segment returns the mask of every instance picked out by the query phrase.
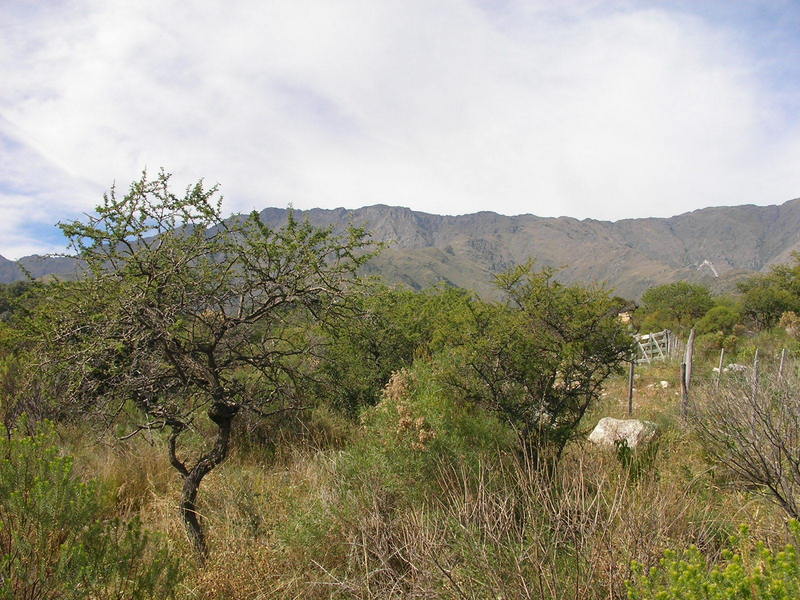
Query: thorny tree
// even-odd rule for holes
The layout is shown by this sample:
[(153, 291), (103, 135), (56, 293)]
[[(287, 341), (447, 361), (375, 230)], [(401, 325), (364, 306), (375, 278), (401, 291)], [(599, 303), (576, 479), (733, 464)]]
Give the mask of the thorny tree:
[[(200, 181), (179, 198), (169, 190), (170, 175), (162, 172), (152, 181), (144, 174), (121, 200), (112, 188), (88, 220), (59, 225), (85, 264), (85, 275), (77, 281), (49, 285), (38, 312), (47, 318), (31, 319), (43, 344), (44, 365), (55, 367), (70, 384), (68, 398), (83, 412), (98, 408), (108, 419), (117, 416), (132, 403), (146, 416), (139, 429), (162, 429), (168, 432), (169, 461), (183, 479), (181, 514), (194, 547), (203, 558), (209, 551), (195, 506), (201, 480), (228, 456), (232, 421), (242, 409), (264, 416), (299, 405), (297, 386), (316, 360), (315, 338), (307, 333), (315, 323), (342, 315), (353, 287), (355, 270), (368, 258), (371, 245), (362, 230), (351, 229), (342, 235), (295, 220), (290, 210), (286, 226), (276, 230), (263, 223), (256, 213), (223, 221), (217, 187), (205, 189)], [(179, 441), (188, 430), (209, 431), (208, 448), (192, 461), (180, 455)], [(196, 422), (203, 412), (211, 423)]]
[(555, 271), (548, 268), (536, 272), (530, 262), (496, 276), (496, 284), (508, 299), (506, 304), (472, 305), (472, 325), (462, 330), (460, 343), (454, 353), (453, 370), (445, 374), (446, 382), (461, 393), (463, 397), (495, 413), (516, 431), (523, 456), (533, 466), (548, 468), (559, 460), (567, 443), (577, 435), (580, 422), (589, 407), (600, 395), (603, 383), (631, 356), (632, 338), (617, 317), (621, 304), (603, 290), (563, 285), (554, 280)]

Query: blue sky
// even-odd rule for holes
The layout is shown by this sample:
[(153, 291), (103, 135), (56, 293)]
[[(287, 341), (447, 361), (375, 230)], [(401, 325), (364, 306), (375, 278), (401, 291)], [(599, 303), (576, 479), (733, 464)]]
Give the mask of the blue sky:
[(445, 215), (490, 210), (504, 213), (608, 219), (671, 215), (711, 205), (776, 204), (800, 196), (800, 2), (599, 0), (311, 0), (212, 2), (81, 0), (45, 2), (5, 0), (0, 7), (0, 254), (9, 258), (60, 249), (64, 244), (54, 224), (91, 210), (112, 182), (124, 187), (145, 168), (172, 171), (179, 186), (201, 177), (221, 184), (227, 212), (292, 204), (298, 208), (393, 204)]

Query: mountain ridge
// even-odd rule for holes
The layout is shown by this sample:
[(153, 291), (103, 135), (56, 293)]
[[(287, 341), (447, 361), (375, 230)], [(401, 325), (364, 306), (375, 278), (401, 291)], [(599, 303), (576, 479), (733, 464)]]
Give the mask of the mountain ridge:
[[(603, 283), (625, 297), (636, 298), (649, 286), (681, 280), (699, 281), (718, 291), (733, 289), (736, 280), (790, 259), (793, 251), (800, 250), (800, 197), (779, 205), (759, 206), (753, 204), (702, 208), (670, 217), (627, 218), (614, 221), (568, 217), (540, 217), (529, 213), (511, 216), (487, 211), (458, 215), (441, 215), (381, 204), (352, 209), (294, 209), (295, 217), (306, 218), (314, 225), (342, 228), (349, 224), (366, 227), (376, 241), (386, 242), (388, 246), (368, 267), (367, 272), (383, 274), (388, 281), (420, 288), (441, 282), (473, 289), (482, 295), (492, 295), (492, 274), (532, 258), (541, 265), (559, 268), (558, 278), (564, 282)], [(34, 255), (13, 262), (0, 257), (0, 283), (24, 278), (23, 267), (35, 277), (75, 274), (75, 262), (61, 257), (38, 257)], [(285, 223), (289, 209), (270, 207), (261, 211), (261, 218), (272, 227)]]

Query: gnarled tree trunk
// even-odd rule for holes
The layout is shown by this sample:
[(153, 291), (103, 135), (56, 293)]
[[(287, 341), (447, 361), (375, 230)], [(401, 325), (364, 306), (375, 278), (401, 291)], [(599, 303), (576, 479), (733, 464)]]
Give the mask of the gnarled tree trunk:
[(201, 561), (204, 561), (208, 554), (208, 549), (202, 525), (197, 511), (196, 500), (200, 484), (207, 474), (226, 459), (228, 454), (231, 428), (233, 419), (238, 411), (239, 407), (221, 403), (213, 403), (208, 412), (208, 416), (218, 427), (217, 437), (213, 448), (199, 459), (191, 469), (187, 468), (177, 457), (175, 449), (175, 441), (183, 428), (179, 426), (173, 426), (173, 433), (170, 438), (169, 450), (171, 463), (180, 473), (183, 478), (183, 484), (180, 507), (181, 516), (185, 524), (188, 536)]

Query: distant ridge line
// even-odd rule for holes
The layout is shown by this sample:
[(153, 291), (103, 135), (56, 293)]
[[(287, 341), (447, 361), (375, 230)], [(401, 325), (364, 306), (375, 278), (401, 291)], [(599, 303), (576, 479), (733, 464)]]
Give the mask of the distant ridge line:
[[(353, 209), (293, 209), (298, 218), (308, 218), (313, 225), (342, 228), (351, 223), (366, 227), (377, 241), (388, 241), (389, 247), (366, 268), (369, 273), (383, 275), (388, 282), (403, 284), (416, 289), (440, 283), (468, 288), (488, 297), (494, 294), (491, 275), (532, 258), (540, 264), (561, 268), (558, 277), (564, 282), (598, 282), (613, 288), (617, 294), (634, 299), (652, 285), (681, 280), (702, 282), (716, 291), (732, 290), (739, 279), (790, 259), (792, 251), (800, 249), (800, 198), (778, 205), (765, 206), (749, 205), (709, 207), (670, 217), (652, 217), (606, 221), (565, 217), (539, 217), (529, 213), (511, 216), (488, 211), (458, 215), (437, 215), (402, 207), (379, 204)], [(36, 277), (74, 273), (74, 260), (30, 256), (13, 262), (0, 257), (0, 283), (23, 279), (22, 265)], [(288, 209), (269, 207), (259, 213), (267, 224), (278, 227), (286, 221)]]

